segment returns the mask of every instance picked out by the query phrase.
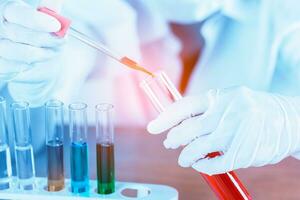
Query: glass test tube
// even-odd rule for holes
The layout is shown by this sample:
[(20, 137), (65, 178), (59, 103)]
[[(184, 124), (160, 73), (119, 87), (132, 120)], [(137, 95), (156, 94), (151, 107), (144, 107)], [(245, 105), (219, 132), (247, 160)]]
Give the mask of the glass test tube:
[(112, 116), (113, 114), (113, 106), (109, 104), (98, 104), (96, 107), (96, 130), (97, 142), (96, 146), (97, 154), (97, 172), (98, 190), (97, 190), (99, 194), (109, 194), (115, 192), (115, 177), (114, 154), (114, 128)]
[(62, 190), (64, 187), (64, 164), (63, 137), (64, 133), (63, 110), (63, 103), (57, 100), (51, 100), (45, 103), (45, 109), (46, 131), (46, 137), (47, 159), (47, 165), (48, 179), (47, 190), (53, 192)]
[(11, 188), (10, 187), (12, 170), (11, 165), (11, 158), (8, 141), (6, 118), (6, 102), (4, 98), (0, 96), (0, 190)]
[(22, 190), (33, 190), (35, 187), (35, 170), (33, 150), (32, 143), (32, 136), (30, 123), (30, 117), (29, 104), (26, 102), (16, 102), (11, 104), (11, 107), (13, 115), (13, 120), (15, 139), (15, 149), (16, 167), (18, 183), (18, 187)]
[(87, 105), (83, 103), (74, 103), (69, 105), (69, 120), (71, 144), (70, 160), (71, 172), (71, 191), (74, 193), (78, 193), (87, 192), (89, 189), (88, 165), (88, 156), (87, 133)]
[[(141, 83), (141, 87), (144, 91), (157, 111), (162, 113), (168, 105), (182, 98), (181, 94), (178, 91), (174, 85), (170, 80), (167, 75), (163, 72), (155, 73), (155, 77), (150, 77), (142, 82)], [(241, 200), (252, 199), (250, 195), (245, 187), (234, 172), (230, 172), (211, 176), (204, 174), (200, 173), (215, 193), (219, 199)], [(209, 157), (215, 157), (221, 154), (218, 152), (214, 152), (207, 155)]]

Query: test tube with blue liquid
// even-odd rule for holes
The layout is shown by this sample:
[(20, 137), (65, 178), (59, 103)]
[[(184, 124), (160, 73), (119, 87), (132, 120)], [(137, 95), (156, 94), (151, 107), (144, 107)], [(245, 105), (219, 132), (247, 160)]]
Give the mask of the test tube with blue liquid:
[(15, 148), (16, 168), (18, 185), (19, 189), (24, 190), (33, 190), (35, 187), (35, 172), (34, 157), (32, 143), (32, 139), (29, 105), (27, 102), (15, 102), (11, 104), (13, 120), (14, 131), (15, 137)]
[(11, 157), (8, 142), (8, 136), (6, 118), (6, 102), (4, 98), (0, 96), (0, 190), (2, 190), (10, 188), (11, 182), (11, 176), (12, 172), (11, 163)]
[(69, 127), (71, 142), (70, 160), (71, 172), (71, 191), (74, 193), (80, 193), (87, 192), (89, 189), (88, 163), (88, 156), (87, 133), (88, 129), (87, 124), (87, 105), (83, 103), (74, 103), (69, 105), (69, 123), (70, 129)]
[(114, 162), (115, 164), (114, 157), (114, 136), (113, 113), (113, 105), (107, 104), (98, 104), (96, 107), (96, 132), (97, 142), (96, 146), (97, 166), (97, 187), (98, 185), (97, 192), (100, 194), (112, 194), (115, 190), (115, 167)]
[(47, 187), (48, 191), (52, 192), (59, 191), (63, 189), (65, 184), (64, 175), (64, 156), (63, 143), (64, 127), (63, 114), (64, 116), (63, 109), (63, 103), (57, 100), (49, 100), (45, 105), (45, 109), (46, 131), (46, 137), (47, 159), (48, 182)]

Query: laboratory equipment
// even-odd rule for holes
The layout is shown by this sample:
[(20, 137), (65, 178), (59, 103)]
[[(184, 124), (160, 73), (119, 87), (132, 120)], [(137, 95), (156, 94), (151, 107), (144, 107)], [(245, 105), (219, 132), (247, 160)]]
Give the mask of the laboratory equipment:
[(124, 182), (116, 182), (116, 189), (115, 193), (107, 195), (102, 195), (97, 193), (97, 180), (90, 180), (90, 190), (86, 193), (74, 194), (67, 188), (71, 188), (71, 180), (67, 179), (65, 181), (66, 186), (65, 189), (59, 192), (49, 192), (44, 189), (45, 184), (47, 184), (47, 178), (37, 178), (37, 187), (34, 192), (30, 191), (21, 191), (16, 188), (12, 188), (5, 190), (0, 190), (0, 195), (1, 199), (35, 200), (130, 200), (140, 199), (147, 200), (178, 200), (178, 193), (176, 189), (165, 185), (148, 184), (144, 183)]
[(2, 97), (0, 95), (0, 162), (0, 190), (6, 189), (10, 188), (11, 184), (11, 177), (12, 173), (11, 162), (11, 158), (8, 141), (7, 129), (6, 110), (6, 100)]
[(16, 167), (18, 183), (18, 187), (22, 190), (33, 190), (35, 187), (35, 169), (33, 151), (32, 143), (32, 139), (29, 105), (27, 102), (21, 102), (15, 102), (11, 104), (12, 113), (13, 119), (13, 123), (15, 138), (15, 149)]
[(89, 189), (88, 165), (88, 156), (87, 133), (87, 105), (84, 103), (74, 103), (69, 105), (69, 127), (71, 142), (70, 160), (71, 172), (71, 191), (74, 193), (78, 193), (87, 192)]
[[(141, 87), (144, 91), (153, 105), (155, 109), (159, 112), (163, 112), (167, 106), (171, 104), (176, 101), (180, 100), (182, 97), (181, 95), (165, 73), (163, 72), (157, 72), (154, 77), (150, 77), (147, 79), (141, 82)], [(228, 173), (210, 176), (205, 174), (200, 173), (218, 197), (220, 199), (228, 200), (226, 199), (235, 200), (247, 200), (252, 199), (250, 195), (245, 187), (234, 172), (228, 172)], [(206, 156), (212, 158), (221, 155), (221, 152), (213, 152), (209, 154)]]
[(64, 133), (63, 110), (63, 103), (57, 100), (51, 100), (45, 103), (45, 109), (46, 133), (47, 160), (48, 183), (47, 187), (49, 191), (53, 192), (62, 190), (64, 187), (64, 172), (63, 137)]
[(69, 31), (69, 35), (76, 39), (93, 48), (101, 52), (107, 56), (128, 67), (137, 70), (141, 71), (151, 76), (153, 76), (153, 74), (145, 68), (138, 64), (138, 63), (131, 59), (126, 56), (119, 55), (111, 50), (103, 44), (100, 43), (93, 40), (81, 32), (72, 27), (71, 26), (71, 21), (68, 19), (58, 14), (50, 8), (42, 7), (38, 8), (39, 11), (47, 14), (52, 16), (58, 20), (61, 24), (62, 29), (58, 32), (53, 34), (59, 37), (64, 37), (67, 31)]
[(110, 50), (104, 45), (98, 42), (94, 41), (87, 36), (75, 29), (71, 27), (69, 32), (70, 36), (77, 39), (95, 49), (101, 52), (107, 56), (110, 57), (118, 62), (119, 62), (124, 65), (135, 70), (141, 71), (151, 76), (155, 76), (152, 73), (145, 68), (141, 66), (136, 62), (126, 56), (122, 56), (117, 54), (118, 53), (113, 52)]
[(115, 192), (115, 177), (114, 154), (114, 128), (112, 116), (113, 114), (113, 106), (109, 104), (98, 104), (96, 107), (96, 132), (97, 142), (96, 146), (97, 156), (97, 169), (98, 191), (99, 194), (109, 194)]

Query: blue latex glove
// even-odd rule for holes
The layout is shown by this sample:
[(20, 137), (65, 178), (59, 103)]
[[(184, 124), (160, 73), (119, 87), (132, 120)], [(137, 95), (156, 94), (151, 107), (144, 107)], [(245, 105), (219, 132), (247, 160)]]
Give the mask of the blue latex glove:
[(50, 34), (50, 33), (59, 31), (61, 27), (59, 22), (54, 18), (38, 11), (21, 1), (15, 0), (2, 0), (0, 3), (0, 13), (2, 14), (0, 22), (0, 82), (7, 82), (8, 88), (11, 95), (15, 100), (24, 100), (28, 101), (33, 105), (41, 104), (51, 93), (56, 83), (60, 65), (54, 61), (58, 59), (61, 48), (64, 43), (64, 39), (58, 38)]
[[(276, 163), (288, 156), (297, 154), (300, 150), (300, 97), (286, 97), (269, 93), (257, 92), (243, 87), (220, 90), (213, 90), (202, 96), (188, 97), (171, 105), (155, 120), (148, 125), (148, 131), (154, 134), (158, 134), (170, 129), (167, 138), (164, 142), (165, 147), (174, 149), (186, 144), (180, 155), (178, 162), (183, 167), (192, 167), (198, 171), (211, 175), (222, 173), (237, 169)], [(212, 152), (223, 152), (224, 155), (214, 158), (206, 158), (205, 156)]]

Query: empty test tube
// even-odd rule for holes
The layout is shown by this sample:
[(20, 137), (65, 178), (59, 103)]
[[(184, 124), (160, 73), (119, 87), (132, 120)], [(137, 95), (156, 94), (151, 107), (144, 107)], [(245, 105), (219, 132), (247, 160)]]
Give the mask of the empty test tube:
[(89, 189), (88, 165), (88, 156), (87, 133), (87, 105), (83, 103), (74, 103), (69, 105), (69, 120), (71, 144), (70, 158), (71, 174), (71, 191), (74, 193), (80, 193), (87, 192)]
[(26, 102), (16, 102), (11, 104), (11, 106), (13, 117), (13, 122), (15, 138), (15, 150), (16, 166), (18, 185), (19, 189), (24, 190), (31, 190), (35, 188), (35, 171), (33, 151), (32, 142), (32, 136), (30, 122), (30, 117), (29, 104)]
[(10, 187), (12, 170), (11, 165), (11, 157), (8, 142), (7, 128), (6, 117), (6, 102), (4, 98), (0, 96), (0, 190), (11, 188)]
[(115, 177), (114, 154), (114, 128), (112, 116), (113, 112), (113, 106), (109, 104), (98, 104), (96, 107), (96, 132), (97, 142), (96, 146), (97, 156), (97, 178), (98, 188), (97, 190), (99, 194), (109, 194), (115, 192)]
[(45, 105), (45, 109), (46, 131), (46, 136), (47, 158), (48, 184), (48, 191), (54, 192), (52, 191), (58, 191), (64, 189), (64, 173), (63, 138), (64, 133), (63, 110), (63, 103), (57, 100), (49, 100)]

